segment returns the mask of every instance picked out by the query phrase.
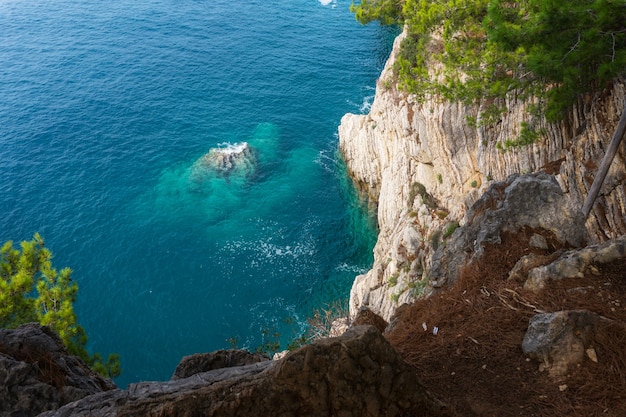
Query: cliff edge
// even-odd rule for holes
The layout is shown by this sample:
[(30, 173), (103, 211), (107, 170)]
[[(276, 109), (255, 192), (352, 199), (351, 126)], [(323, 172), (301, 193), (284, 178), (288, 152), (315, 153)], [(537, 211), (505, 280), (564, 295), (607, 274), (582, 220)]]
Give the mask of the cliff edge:
[[(624, 80), (616, 80), (600, 93), (582, 96), (560, 123), (549, 123), (544, 119), (532, 121), (542, 135), (532, 144), (519, 147), (505, 145), (521, 135), (520, 126), (529, 121), (530, 101), (519, 101), (513, 94), (507, 98), (506, 111), (495, 123), (487, 125), (468, 123), (470, 119), (476, 120), (491, 103), (481, 102), (471, 105), (446, 101), (438, 97), (428, 97), (423, 102), (397, 89), (392, 69), (405, 33), (401, 33), (396, 40), (390, 57), (377, 83), (376, 95), (369, 114), (363, 115), (346, 114), (339, 127), (340, 149), (354, 182), (377, 208), (379, 235), (374, 251), (374, 264), (369, 272), (356, 278), (350, 294), (350, 308), (352, 316), (364, 305), (387, 320), (391, 319), (399, 306), (431, 293), (443, 283), (432, 274), (437, 253), (459, 226), (465, 225), (467, 211), (491, 185), (517, 173), (543, 172), (553, 176), (565, 198), (567, 211), (564, 216), (577, 217), (624, 107), (626, 90)], [(590, 243), (602, 242), (626, 234), (626, 148), (622, 145), (612, 165), (599, 197), (583, 227), (586, 232), (585, 240)]]

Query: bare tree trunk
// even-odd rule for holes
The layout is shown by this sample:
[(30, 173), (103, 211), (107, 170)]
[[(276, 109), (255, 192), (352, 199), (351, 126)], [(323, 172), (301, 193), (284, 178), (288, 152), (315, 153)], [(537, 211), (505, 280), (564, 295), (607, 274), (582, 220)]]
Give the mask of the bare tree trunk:
[(620, 118), (620, 119), (605, 155), (599, 168), (591, 188), (582, 208), (582, 212), (586, 220), (595, 201), (618, 149), (626, 130), (626, 103), (625, 105)]

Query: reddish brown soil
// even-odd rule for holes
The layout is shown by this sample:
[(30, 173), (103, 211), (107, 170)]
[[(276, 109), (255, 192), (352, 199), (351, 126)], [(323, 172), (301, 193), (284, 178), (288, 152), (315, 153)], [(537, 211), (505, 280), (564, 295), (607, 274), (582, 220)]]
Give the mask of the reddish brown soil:
[[(503, 244), (487, 248), (482, 262), (468, 269), (453, 287), (403, 309), (398, 313), (398, 321), (386, 336), (407, 361), (415, 366), (423, 382), (434, 396), (449, 406), (452, 416), (581, 416), (626, 416), (626, 330), (622, 324), (600, 329), (592, 343), (598, 357), (598, 364), (588, 359), (561, 380), (552, 379), (546, 371), (539, 372), (539, 362), (527, 359), (520, 348), (530, 318), (538, 312), (549, 312), (567, 309), (586, 309), (626, 324), (626, 260), (605, 266), (586, 277), (554, 284), (538, 295), (524, 290), (522, 283), (507, 281), (508, 273), (519, 258), (529, 253), (528, 242), (531, 231), (524, 231), (516, 235), (503, 236)], [(546, 234), (552, 250), (538, 253), (547, 257), (558, 248), (552, 238)], [(433, 334), (433, 327), (438, 326), (438, 334)]]

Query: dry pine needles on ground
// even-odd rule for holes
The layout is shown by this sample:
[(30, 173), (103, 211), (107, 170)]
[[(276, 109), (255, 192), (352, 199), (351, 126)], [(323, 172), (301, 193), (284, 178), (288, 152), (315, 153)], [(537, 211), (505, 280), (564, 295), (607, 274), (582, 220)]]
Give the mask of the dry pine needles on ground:
[[(626, 260), (604, 266), (582, 278), (560, 282), (537, 294), (524, 290), (523, 284), (506, 279), (517, 260), (533, 251), (546, 257), (560, 249), (554, 239), (544, 231), (523, 230), (519, 233), (503, 235), (501, 244), (487, 247), (481, 261), (466, 269), (459, 280), (452, 287), (400, 310), (396, 321), (386, 336), (407, 361), (415, 366), (424, 384), (436, 398), (449, 405), (452, 412), (460, 416), (586, 416), (626, 416), (626, 402)], [(565, 377), (558, 380), (539, 370), (541, 364), (524, 356), (521, 345), (530, 318), (539, 312), (587, 309), (622, 324), (608, 324), (597, 333), (594, 341), (597, 363), (588, 359)], [(543, 234), (550, 244), (550, 250), (544, 251), (528, 248), (529, 236), (537, 232)]]

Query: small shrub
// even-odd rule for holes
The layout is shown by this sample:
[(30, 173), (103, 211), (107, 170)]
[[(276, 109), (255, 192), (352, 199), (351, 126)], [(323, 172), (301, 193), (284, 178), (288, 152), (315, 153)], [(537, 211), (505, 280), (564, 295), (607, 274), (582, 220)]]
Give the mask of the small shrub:
[(443, 238), (445, 239), (451, 236), (458, 227), (460, 226), (458, 221), (454, 221), (454, 222), (449, 223), (444, 230), (443, 234)]
[(409, 207), (414, 203), (415, 199), (418, 195), (422, 198), (422, 203), (431, 210), (437, 209), (437, 204), (434, 198), (427, 191), (424, 185), (418, 182), (414, 182), (411, 187), (407, 203), (408, 203)]
[(418, 298), (424, 295), (427, 285), (427, 280), (428, 279), (424, 278), (419, 280), (413, 281), (409, 283), (409, 287), (411, 291), (411, 296), (414, 298)]
[(280, 343), (280, 333), (276, 329), (272, 329), (269, 327), (264, 327), (262, 331), (262, 344), (256, 348), (256, 352), (264, 354), (271, 357), (274, 353), (279, 352), (281, 348)]
[(294, 339), (288, 344), (287, 349), (289, 351), (293, 351), (305, 345), (308, 341), (305, 335), (301, 335), (301, 336)]
[(310, 318), (307, 320), (308, 326), (307, 334), (305, 338), (307, 342), (308, 342), (322, 338), (329, 337), (332, 329), (333, 322), (338, 319), (347, 318), (349, 317), (349, 309), (348, 300), (337, 300), (328, 304), (324, 307), (314, 310)]
[(397, 286), (398, 279), (398, 275), (397, 273), (388, 277), (387, 281), (389, 286), (390, 287), (394, 287), (396, 284)]
[(532, 127), (526, 122), (522, 122), (519, 136), (515, 139), (506, 140), (503, 145), (499, 143), (495, 146), (500, 150), (507, 151), (505, 150), (521, 148), (532, 144), (536, 142), (541, 136), (545, 135), (545, 130), (543, 129), (536, 130)]
[(231, 337), (227, 339), (226, 340), (230, 349), (238, 349), (239, 339), (239, 337), (235, 336), (236, 337)]

